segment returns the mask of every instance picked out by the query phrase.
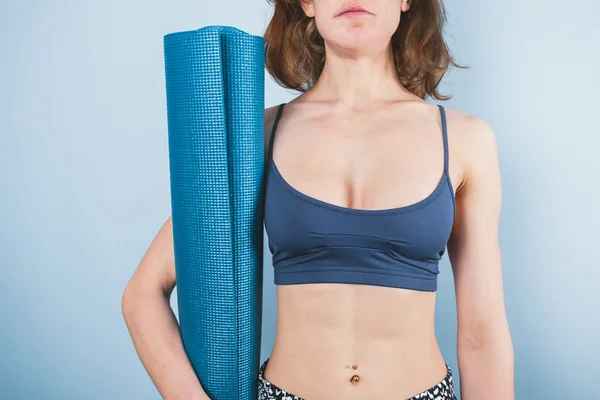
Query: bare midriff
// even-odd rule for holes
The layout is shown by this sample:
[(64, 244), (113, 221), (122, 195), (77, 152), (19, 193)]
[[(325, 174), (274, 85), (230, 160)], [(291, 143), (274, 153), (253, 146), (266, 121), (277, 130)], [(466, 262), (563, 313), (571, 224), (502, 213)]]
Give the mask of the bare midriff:
[(434, 333), (435, 292), (418, 291), (369, 285), (317, 283), (319, 284), (277, 285), (278, 308), (275, 342), (264, 376), (271, 383), (297, 396), (311, 400), (340, 399), (356, 400), (385, 398), (392, 399), (407, 399), (436, 385), (446, 376), (447, 370)]

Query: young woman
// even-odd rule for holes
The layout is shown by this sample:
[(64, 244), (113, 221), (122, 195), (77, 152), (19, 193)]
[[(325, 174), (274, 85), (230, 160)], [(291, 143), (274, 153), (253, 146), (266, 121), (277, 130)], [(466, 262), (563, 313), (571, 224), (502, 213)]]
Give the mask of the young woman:
[[(448, 252), (455, 283), (458, 320), (458, 357), (462, 400), (513, 400), (513, 349), (505, 313), (498, 232), (501, 203), (501, 184), (494, 134), (486, 122), (425, 101), (426, 96), (445, 101), (436, 88), (452, 60), (442, 37), (444, 10), (440, 0), (271, 0), (276, 10), (265, 34), (267, 70), (279, 84), (303, 93), (289, 103), (265, 109), (266, 180), (265, 221), (277, 284), (277, 325), (273, 353), (260, 367), (258, 398), (283, 400), (368, 399), (456, 399), (452, 372), (442, 356), (433, 330), (439, 260)], [(156, 237), (123, 295), (123, 311), (141, 360), (164, 398), (206, 398), (185, 354), (168, 300), (175, 283), (170, 218)]]

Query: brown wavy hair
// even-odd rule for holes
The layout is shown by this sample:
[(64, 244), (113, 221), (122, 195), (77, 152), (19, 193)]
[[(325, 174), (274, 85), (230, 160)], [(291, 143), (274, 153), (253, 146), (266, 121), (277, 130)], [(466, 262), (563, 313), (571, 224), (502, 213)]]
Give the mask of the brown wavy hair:
[[(448, 100), (453, 96), (440, 94), (437, 88), (450, 65), (460, 68), (468, 68), (455, 63), (443, 38), (443, 27), (446, 20), (446, 13), (442, 0), (414, 0), (409, 10), (403, 14), (398, 28), (391, 38), (393, 57), (399, 79), (403, 86), (412, 93), (423, 99), (428, 95), (439, 100)], [(264, 34), (265, 46), (264, 52), (266, 69), (277, 83), (284, 87), (304, 92), (313, 87), (323, 70), (325, 62), (325, 50), (324, 41), (317, 29), (314, 18), (306, 17), (299, 0), (266, 0), (274, 6), (274, 14)]]

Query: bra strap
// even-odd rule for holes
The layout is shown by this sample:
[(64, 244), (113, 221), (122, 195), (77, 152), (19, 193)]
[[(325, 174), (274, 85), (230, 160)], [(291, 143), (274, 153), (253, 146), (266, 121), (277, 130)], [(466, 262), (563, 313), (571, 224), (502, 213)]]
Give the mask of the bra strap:
[(271, 132), (270, 136), (269, 145), (269, 158), (271, 161), (272, 157), (272, 150), (273, 146), (274, 138), (282, 111), (285, 104), (286, 103), (281, 103), (278, 108)]
[(444, 152), (444, 174), (448, 175), (449, 167), (449, 152), (447, 128), (446, 119), (445, 109), (442, 105), (438, 105), (440, 111), (442, 127), (443, 142)]

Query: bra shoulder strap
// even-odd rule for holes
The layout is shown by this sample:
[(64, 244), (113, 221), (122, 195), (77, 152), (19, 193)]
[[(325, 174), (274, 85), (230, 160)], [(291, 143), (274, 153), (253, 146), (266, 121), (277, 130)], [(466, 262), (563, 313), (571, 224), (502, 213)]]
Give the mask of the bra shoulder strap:
[(272, 150), (274, 139), (274, 138), (277, 128), (278, 123), (285, 103), (281, 103), (278, 108), (271, 132), (269, 142), (269, 159), (272, 159)]
[(442, 130), (443, 141), (444, 155), (444, 174), (448, 175), (449, 167), (449, 150), (448, 141), (447, 126), (445, 109), (442, 105), (438, 105), (440, 113), (441, 118)]

